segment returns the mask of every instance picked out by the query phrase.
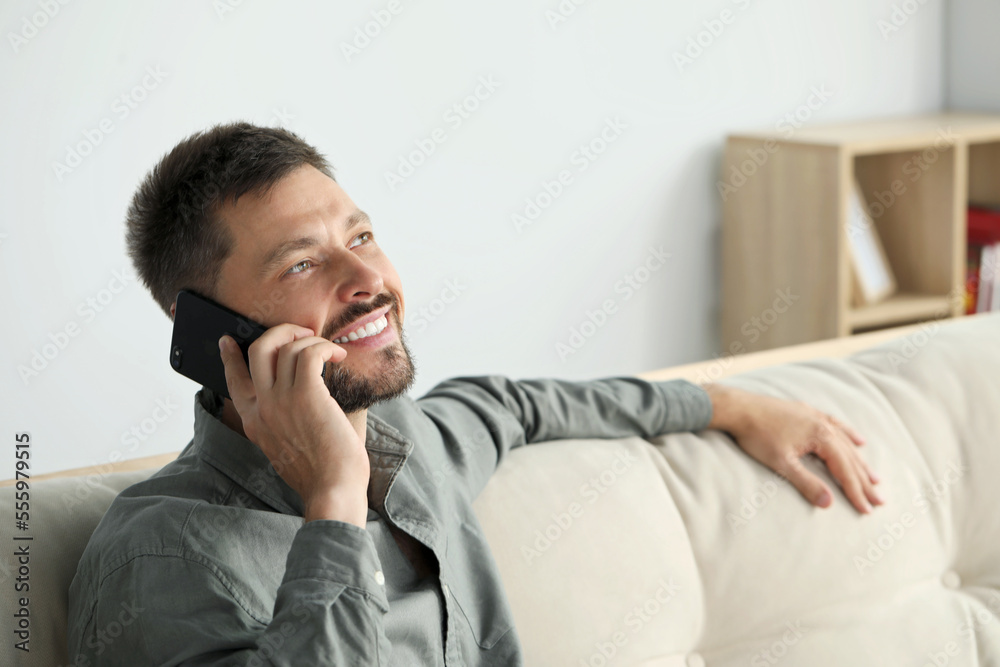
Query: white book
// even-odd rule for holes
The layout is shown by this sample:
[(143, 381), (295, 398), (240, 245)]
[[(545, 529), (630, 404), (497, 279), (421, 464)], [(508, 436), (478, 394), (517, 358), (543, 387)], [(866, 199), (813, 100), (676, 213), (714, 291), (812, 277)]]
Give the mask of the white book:
[(995, 263), (994, 256), (994, 247), (990, 245), (984, 245), (981, 250), (981, 255), (979, 269), (979, 279), (976, 312), (979, 313), (986, 312), (991, 304), (992, 288), (994, 277), (993, 275)]
[(990, 311), (1000, 311), (1000, 243), (995, 243), (992, 247), (992, 264), (991, 268), (992, 276), (992, 285), (991, 304)]

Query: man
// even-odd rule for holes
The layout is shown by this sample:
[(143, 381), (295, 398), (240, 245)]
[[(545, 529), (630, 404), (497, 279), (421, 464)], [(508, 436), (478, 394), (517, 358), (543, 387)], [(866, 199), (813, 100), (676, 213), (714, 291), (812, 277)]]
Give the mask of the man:
[(169, 152), (140, 185), (128, 213), (128, 250), (144, 283), (172, 319), (178, 289), (193, 289), (270, 327), (249, 349), (249, 370), (231, 338), (220, 341), (231, 401), (203, 388), (195, 398), (195, 436), (176, 461), (118, 495), (88, 543), (70, 590), (69, 643), (74, 664), (147, 665), (521, 665), (519, 643), (496, 567), (470, 505), (511, 447), (570, 437), (613, 437), (716, 428), (729, 431), (750, 455), (784, 474), (810, 502), (825, 508), (833, 501), (829, 488), (799, 461), (808, 452), (822, 457), (858, 511), (870, 512), (877, 480), (855, 449), (862, 439), (848, 427), (807, 405), (711, 385), (703, 388), (683, 380), (651, 383), (630, 377), (582, 382), (475, 377), (446, 380), (416, 402), (407, 395), (415, 370), (403, 337), (405, 303), (399, 277), (376, 242), (371, 219), (341, 190), (323, 156), (290, 132), (236, 123), (193, 135)]

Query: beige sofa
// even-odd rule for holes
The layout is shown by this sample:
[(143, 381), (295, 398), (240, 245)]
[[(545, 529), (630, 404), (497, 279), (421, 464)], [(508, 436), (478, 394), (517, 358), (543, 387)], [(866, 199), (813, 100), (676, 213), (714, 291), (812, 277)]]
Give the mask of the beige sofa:
[[(529, 664), (541, 667), (795, 665), (1000, 665), (1000, 314), (987, 314), (647, 373), (646, 378), (717, 379), (756, 392), (804, 400), (856, 426), (869, 440), (862, 451), (883, 479), (880, 487), (888, 503), (863, 517), (837, 492), (832, 508), (810, 506), (793, 487), (747, 456), (719, 431), (606, 441), (562, 441), (515, 450), (477, 501), (476, 508), (503, 575)], [(70, 665), (65, 648), (66, 591), (87, 538), (116, 493), (173, 457), (169, 455), (32, 482), (30, 562), (30, 654), (12, 648), (17, 638), (7, 630), (0, 645), (0, 665)], [(13, 488), (0, 488), (4, 625), (19, 623), (13, 533)], [(837, 488), (821, 464), (810, 456), (806, 462)]]

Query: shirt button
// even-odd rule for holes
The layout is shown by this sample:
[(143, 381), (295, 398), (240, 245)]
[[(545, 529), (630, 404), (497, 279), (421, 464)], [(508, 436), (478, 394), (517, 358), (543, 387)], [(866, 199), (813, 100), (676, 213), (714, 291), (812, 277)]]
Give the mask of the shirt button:
[(947, 571), (941, 576), (941, 581), (944, 586), (951, 589), (958, 589), (961, 585), (961, 580), (959, 575), (954, 571)]
[(702, 656), (699, 653), (695, 652), (687, 656), (686, 662), (688, 667), (705, 667), (705, 662)]
[(377, 584), (381, 586), (385, 584), (385, 580), (383, 572), (381, 570), (377, 570), (374, 575), (375, 580)]

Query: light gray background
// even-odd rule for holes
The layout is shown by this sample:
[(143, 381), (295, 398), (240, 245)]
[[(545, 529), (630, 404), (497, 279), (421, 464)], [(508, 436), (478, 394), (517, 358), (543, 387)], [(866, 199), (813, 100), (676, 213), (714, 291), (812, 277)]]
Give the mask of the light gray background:
[[(389, 2), (321, 3), (195, 1), (148, 3), (16, 0), (0, 5), (0, 85), (4, 98), (0, 253), (6, 289), (1, 290), (2, 437), (12, 453), (15, 432), (32, 433), (33, 474), (182, 449), (192, 435), (194, 384), (170, 370), (167, 360), (171, 324), (135, 279), (117, 293), (116, 273), (133, 277), (123, 242), (123, 213), (138, 181), (163, 153), (191, 132), (234, 118), (289, 127), (328, 154), (346, 191), (374, 220), (376, 235), (404, 281), (409, 342), (419, 368), (414, 397), (448, 376), (481, 374), (578, 379), (626, 374), (713, 357), (724, 349), (718, 338), (720, 200), (715, 188), (725, 134), (734, 130), (773, 128), (821, 87), (832, 95), (804, 118), (812, 124), (961, 108), (997, 108), (1000, 98), (996, 86), (996, 8), (985, 2), (846, 0), (836, 3), (795, 0), (585, 1), (554, 27), (546, 12), (559, 10), (559, 1), (487, 3), (399, 0), (400, 10), (361, 52), (347, 58), (342, 50)], [(510, 218), (564, 168), (574, 180), (530, 226), (518, 232)], [(398, 188), (388, 188), (384, 174), (440, 126), (448, 138)], [(617, 310), (576, 353), (561, 359), (555, 348), (608, 298)], [(573, 154), (616, 117), (628, 126), (582, 173)], [(614, 286), (644, 263), (651, 246), (671, 255), (628, 301)], [(70, 172), (57, 176), (54, 167), (106, 118), (114, 129)], [(475, 90), (481, 76), (500, 84), (458, 128), (444, 114)], [(79, 328), (38, 375), (23, 380), (18, 370), (70, 325)], [(125, 116), (119, 97), (141, 85), (149, 67), (162, 77)], [(25, 44), (11, 42), (46, 4), (59, 9)], [(682, 69), (674, 60), (700, 34), (707, 47)], [(444, 309), (435, 303), (451, 280), (463, 289)], [(415, 325), (421, 307), (438, 311), (433, 322)], [(894, 4), (907, 19), (890, 32)], [(104, 299), (100, 312), (90, 312), (87, 299)], [(712, 23), (728, 9), (730, 24)]]

